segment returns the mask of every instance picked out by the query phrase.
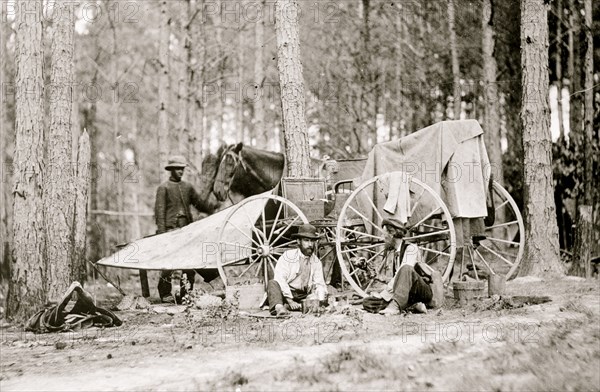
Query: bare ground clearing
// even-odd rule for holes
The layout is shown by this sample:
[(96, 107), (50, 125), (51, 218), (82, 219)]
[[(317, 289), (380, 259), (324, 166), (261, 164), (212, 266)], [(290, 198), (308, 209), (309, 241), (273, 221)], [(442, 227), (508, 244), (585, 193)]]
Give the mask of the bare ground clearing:
[[(554, 390), (559, 391), (600, 390), (600, 289), (598, 280), (567, 279), (553, 281), (517, 280), (507, 284), (507, 295), (550, 295), (552, 302), (513, 309), (487, 310), (482, 306), (467, 305), (461, 308), (449, 300), (446, 308), (423, 315), (414, 314), (386, 317), (364, 313), (357, 308), (319, 317), (299, 315), (288, 320), (237, 318), (226, 320), (208, 318), (200, 311), (171, 314), (157, 314), (138, 312), (119, 312), (126, 322), (123, 327), (100, 330), (94, 328), (75, 333), (34, 335), (11, 328), (1, 329), (0, 358), (0, 390), (59, 390), (63, 391), (110, 390), (326, 390)], [(118, 299), (99, 284), (95, 290), (105, 305)], [(56, 342), (66, 342), (65, 349), (56, 349)]]

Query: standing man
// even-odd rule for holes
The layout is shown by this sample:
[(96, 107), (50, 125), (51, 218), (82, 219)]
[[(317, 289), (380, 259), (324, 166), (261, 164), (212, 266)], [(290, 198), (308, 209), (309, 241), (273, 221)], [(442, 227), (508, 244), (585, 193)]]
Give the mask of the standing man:
[(439, 307), (443, 299), (443, 283), (441, 274), (423, 262), (421, 251), (416, 244), (408, 243), (404, 240), (407, 232), (405, 225), (396, 218), (383, 219), (382, 225), (390, 237), (386, 240), (396, 249), (394, 263), (401, 261), (394, 276), (385, 289), (376, 295), (389, 303), (379, 314), (398, 314), (403, 310), (410, 308), (419, 313), (426, 313), (428, 308)]
[[(182, 156), (171, 156), (165, 169), (171, 173), (169, 180), (161, 184), (157, 189), (155, 205), (155, 217), (157, 228), (157, 234), (164, 233), (190, 224), (193, 220), (189, 205), (193, 205), (198, 211), (206, 211), (206, 207), (191, 184), (182, 180), (184, 170), (187, 165), (185, 158)], [(158, 285), (159, 296), (162, 302), (169, 303), (176, 303), (171, 293), (171, 276), (173, 271), (167, 270), (162, 270)], [(184, 270), (183, 273), (185, 274), (190, 285), (190, 290), (193, 288), (195, 276), (195, 270)], [(188, 293), (182, 281), (180, 294), (182, 298)]]
[(274, 278), (268, 282), (267, 291), (270, 313), (278, 316), (287, 314), (289, 310), (301, 310), (301, 301), (307, 298), (309, 294), (315, 294), (320, 301), (324, 301), (327, 293), (326, 285), (324, 280), (322, 263), (315, 253), (316, 243), (319, 236), (315, 227), (309, 224), (300, 225), (297, 233), (291, 236), (296, 239), (298, 248), (284, 252), (277, 261), (274, 273)]

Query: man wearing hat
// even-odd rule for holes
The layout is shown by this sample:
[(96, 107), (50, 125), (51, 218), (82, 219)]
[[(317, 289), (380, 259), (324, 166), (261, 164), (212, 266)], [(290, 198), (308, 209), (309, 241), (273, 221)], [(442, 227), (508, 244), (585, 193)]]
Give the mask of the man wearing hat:
[[(170, 178), (159, 186), (156, 193), (155, 210), (155, 217), (157, 228), (157, 234), (163, 233), (186, 226), (193, 221), (192, 215), (190, 209), (191, 204), (199, 211), (207, 211), (205, 204), (201, 199), (191, 184), (182, 180), (184, 170), (187, 165), (185, 158), (182, 156), (171, 156), (165, 169), (171, 173)], [(171, 293), (171, 279), (172, 271), (164, 270), (161, 274), (158, 285), (159, 296), (163, 302), (174, 303), (175, 301)], [(195, 276), (195, 270), (183, 270), (192, 289), (193, 287)], [(183, 298), (187, 292), (182, 281), (180, 294)]]
[(291, 236), (296, 239), (297, 249), (285, 251), (277, 261), (274, 273), (274, 279), (268, 281), (267, 292), (270, 311), (272, 315), (283, 315), (288, 313), (288, 309), (293, 310), (300, 310), (301, 306), (300, 302), (307, 298), (309, 294), (315, 294), (319, 300), (324, 301), (328, 290), (324, 280), (322, 263), (315, 253), (316, 243), (319, 237), (317, 230), (313, 225), (305, 224), (298, 228), (298, 232)]
[(416, 312), (427, 313), (427, 307), (438, 307), (443, 299), (443, 286), (441, 274), (423, 262), (421, 251), (416, 244), (408, 243), (404, 240), (407, 230), (404, 223), (394, 218), (383, 219), (382, 225), (388, 234), (387, 242), (390, 247), (396, 250), (394, 256), (399, 263), (395, 267), (396, 272), (394, 277), (383, 291), (374, 295), (383, 299), (389, 303), (386, 308), (378, 313), (385, 314), (398, 314), (403, 310), (410, 308)]

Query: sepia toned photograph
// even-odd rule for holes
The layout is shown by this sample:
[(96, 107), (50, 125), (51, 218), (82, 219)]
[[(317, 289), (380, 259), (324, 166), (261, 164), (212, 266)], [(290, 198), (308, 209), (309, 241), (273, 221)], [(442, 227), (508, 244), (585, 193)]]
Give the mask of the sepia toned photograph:
[(0, 0), (0, 391), (38, 391), (600, 391), (600, 0)]

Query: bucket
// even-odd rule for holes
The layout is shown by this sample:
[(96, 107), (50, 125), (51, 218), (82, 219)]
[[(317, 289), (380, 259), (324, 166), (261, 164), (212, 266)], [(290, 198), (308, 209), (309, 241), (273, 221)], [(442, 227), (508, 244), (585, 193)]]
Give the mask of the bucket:
[(308, 298), (304, 300), (303, 300), (301, 304), (302, 304), (302, 312), (303, 314), (312, 313), (318, 313), (320, 309), (320, 302), (318, 299), (314, 298)]
[(490, 298), (494, 295), (498, 295), (500, 296), (504, 295), (505, 289), (505, 285), (506, 281), (505, 276), (501, 275), (493, 274), (488, 276), (488, 294)]
[(454, 282), (453, 287), (454, 294), (454, 298), (461, 303), (467, 303), (473, 299), (477, 299), (484, 296), (485, 282), (483, 281), (467, 281), (463, 282)]

